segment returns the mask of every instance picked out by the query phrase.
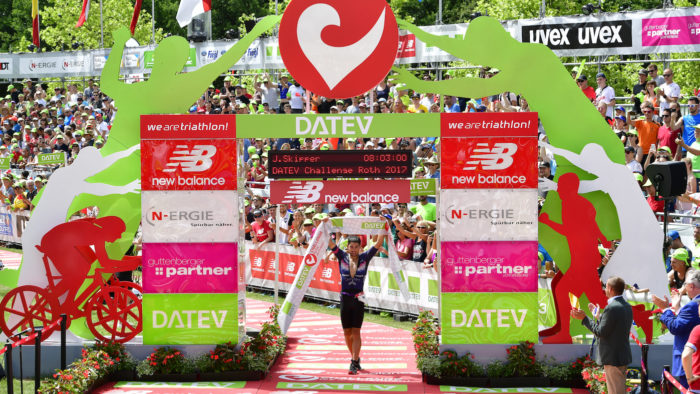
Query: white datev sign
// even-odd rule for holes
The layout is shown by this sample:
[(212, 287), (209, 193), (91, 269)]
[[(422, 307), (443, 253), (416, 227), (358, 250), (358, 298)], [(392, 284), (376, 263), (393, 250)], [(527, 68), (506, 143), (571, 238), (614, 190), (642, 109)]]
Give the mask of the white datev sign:
[(238, 242), (238, 222), (237, 191), (142, 191), (142, 221), (144, 242)]
[(538, 239), (537, 202), (537, 189), (474, 189), (462, 190), (446, 189), (441, 191), (440, 200), (441, 210), (440, 235), (443, 241), (501, 241), (514, 240), (521, 241)]

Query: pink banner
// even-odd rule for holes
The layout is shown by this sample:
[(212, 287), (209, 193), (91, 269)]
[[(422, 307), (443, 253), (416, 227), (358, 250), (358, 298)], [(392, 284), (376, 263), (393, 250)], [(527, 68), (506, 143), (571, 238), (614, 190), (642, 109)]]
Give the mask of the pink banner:
[(233, 293), (238, 292), (237, 264), (237, 243), (143, 243), (143, 285), (144, 293)]
[(685, 16), (662, 18), (642, 19), (642, 46), (660, 46), (683, 45), (689, 45), (700, 44), (700, 16)]
[(492, 241), (490, 242), (442, 242), (442, 292), (537, 292), (537, 241)]

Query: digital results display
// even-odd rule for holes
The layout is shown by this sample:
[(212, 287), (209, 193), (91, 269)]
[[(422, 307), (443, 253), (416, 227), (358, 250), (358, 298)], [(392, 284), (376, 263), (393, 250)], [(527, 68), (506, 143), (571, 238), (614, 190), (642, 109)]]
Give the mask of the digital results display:
[(377, 151), (355, 150), (340, 151), (328, 150), (269, 150), (268, 155), (268, 177), (272, 179), (328, 178), (410, 178), (412, 174), (412, 165), (413, 158), (411, 150), (385, 150)]

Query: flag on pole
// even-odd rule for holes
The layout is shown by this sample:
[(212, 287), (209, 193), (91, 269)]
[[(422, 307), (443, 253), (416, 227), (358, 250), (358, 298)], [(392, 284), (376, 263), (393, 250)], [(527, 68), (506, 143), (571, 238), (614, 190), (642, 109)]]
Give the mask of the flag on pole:
[(38, 47), (40, 46), (39, 31), (39, 19), (38, 0), (32, 0), (32, 30), (33, 44)]
[(181, 0), (180, 3), (176, 18), (180, 26), (183, 27), (189, 24), (195, 16), (199, 15), (208, 11), (211, 9), (211, 0)]
[(81, 27), (89, 17), (90, 4), (90, 0), (83, 0), (83, 4), (80, 16), (78, 21), (77, 22), (75, 27)]
[(142, 0), (136, 0), (130, 26), (131, 35), (133, 36), (135, 31), (136, 26), (138, 22), (140, 12), (142, 4)]

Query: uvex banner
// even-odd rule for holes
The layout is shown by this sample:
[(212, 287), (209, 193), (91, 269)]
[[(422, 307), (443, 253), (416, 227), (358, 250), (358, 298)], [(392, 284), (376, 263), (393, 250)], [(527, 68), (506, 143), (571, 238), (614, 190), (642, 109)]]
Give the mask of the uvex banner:
[(500, 344), (517, 343), (521, 341), (527, 341), (538, 342), (538, 297), (537, 292), (531, 293), (442, 293), (441, 300), (442, 343), (446, 345), (455, 344)]
[(144, 293), (234, 293), (238, 291), (237, 243), (143, 243), (143, 287)]
[(442, 216), (440, 232), (443, 241), (496, 241), (537, 240), (538, 233), (537, 208), (537, 190), (489, 189), (483, 189), (461, 190), (449, 189), (441, 191)]
[(179, 139), (202, 138), (208, 139), (217, 138), (236, 138), (236, 119), (234, 115), (141, 115), (141, 139)]
[(143, 343), (151, 345), (198, 344), (220, 344), (228, 342), (238, 343), (238, 298), (237, 294), (143, 294)]
[(446, 188), (495, 188), (502, 189), (523, 188), (536, 189), (538, 184), (538, 170), (536, 166), (538, 151), (537, 139), (529, 137), (495, 137), (491, 138), (457, 138), (442, 145), (441, 187)]
[(440, 128), (442, 137), (498, 137), (502, 136), (517, 137), (536, 137), (538, 132), (538, 116), (536, 112), (501, 112), (497, 113), (479, 112), (472, 113), (440, 113)]
[(237, 193), (233, 191), (143, 191), (142, 196), (142, 221), (144, 242), (236, 242), (238, 238), (237, 201)]
[(533, 241), (495, 242), (441, 242), (442, 254), (442, 292), (536, 292), (538, 287), (537, 282), (537, 242)]
[(522, 26), (522, 42), (539, 43), (546, 45), (552, 50), (571, 49), (608, 48), (621, 48), (632, 47), (633, 43), (632, 35), (632, 20), (616, 20), (608, 21), (578, 23), (552, 24)]
[(188, 141), (178, 140), (143, 140), (141, 144), (142, 164), (141, 168), (142, 176), (142, 190), (236, 190), (236, 144), (235, 139), (193, 139)]
[(409, 202), (411, 195), (411, 180), (367, 180), (365, 181), (270, 181), (270, 198), (273, 203), (285, 203), (308, 204), (315, 203), (332, 204), (375, 203), (388, 203)]

